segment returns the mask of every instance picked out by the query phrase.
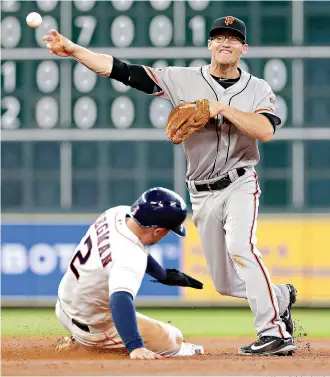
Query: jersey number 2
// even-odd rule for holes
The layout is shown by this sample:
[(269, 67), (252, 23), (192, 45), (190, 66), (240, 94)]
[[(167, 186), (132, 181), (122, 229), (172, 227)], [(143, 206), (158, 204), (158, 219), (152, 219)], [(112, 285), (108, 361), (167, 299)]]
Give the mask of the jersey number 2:
[(78, 251), (77, 251), (72, 260), (70, 264), (70, 267), (77, 280), (79, 280), (80, 275), (79, 274), (75, 266), (74, 267), (74, 262), (78, 259), (80, 264), (83, 265), (87, 262), (91, 254), (92, 246), (91, 238), (89, 237), (88, 237), (85, 242), (85, 244), (87, 247), (87, 253), (84, 257), (79, 249)]

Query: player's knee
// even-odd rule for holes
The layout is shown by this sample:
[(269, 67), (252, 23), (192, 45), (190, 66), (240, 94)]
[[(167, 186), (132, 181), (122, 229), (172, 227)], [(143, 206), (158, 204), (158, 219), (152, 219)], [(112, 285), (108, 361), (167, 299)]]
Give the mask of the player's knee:
[(225, 286), (224, 287), (223, 282), (218, 281), (217, 283), (217, 280), (214, 284), (216, 291), (222, 295), (227, 296), (231, 296), (231, 292), (227, 285)]
[(231, 291), (228, 289), (220, 287), (221, 288), (216, 288), (217, 292), (221, 294), (221, 295), (228, 296), (232, 296)]
[(215, 276), (213, 276), (213, 284), (216, 291), (222, 295), (227, 296), (231, 296), (231, 293), (229, 288), (227, 282), (225, 282), (217, 275)]

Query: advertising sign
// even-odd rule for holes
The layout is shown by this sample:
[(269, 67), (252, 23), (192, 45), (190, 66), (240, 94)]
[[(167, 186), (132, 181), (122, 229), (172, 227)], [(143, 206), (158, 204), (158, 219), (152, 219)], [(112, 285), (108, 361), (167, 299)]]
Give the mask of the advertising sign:
[[(89, 225), (73, 224), (60, 225), (30, 224), (6, 224), (2, 226), (1, 267), (2, 302), (26, 302), (30, 300), (39, 303), (51, 301), (52, 302), (56, 299), (59, 282), (67, 269), (75, 249), (81, 238), (85, 233)], [(173, 234), (170, 234), (158, 244), (151, 247), (150, 251), (157, 261), (168, 268), (180, 268), (180, 239)], [(146, 275), (144, 279), (138, 295), (139, 299), (165, 300), (169, 298), (174, 299), (179, 296), (181, 290), (177, 287), (170, 287), (160, 284), (151, 282), (152, 278)]]
[[(283, 284), (291, 283), (299, 290), (299, 303), (329, 305), (330, 301), (330, 221), (324, 218), (303, 219), (295, 218), (279, 219), (275, 217), (269, 219), (263, 218), (258, 221), (257, 242), (258, 249), (262, 254), (263, 260), (269, 271), (273, 283)], [(202, 250), (196, 228), (193, 223), (189, 221), (187, 228), (189, 237), (184, 241), (183, 258), (183, 270), (203, 282), (205, 287), (202, 291), (190, 290), (184, 290), (183, 294), (187, 301), (203, 301), (228, 304), (237, 304), (242, 303), (242, 299), (236, 299), (218, 294), (213, 286)]]

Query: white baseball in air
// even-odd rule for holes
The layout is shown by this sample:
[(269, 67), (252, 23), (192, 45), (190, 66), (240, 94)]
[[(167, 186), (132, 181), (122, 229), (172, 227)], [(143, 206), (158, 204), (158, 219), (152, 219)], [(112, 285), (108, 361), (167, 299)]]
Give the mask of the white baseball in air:
[(32, 12), (28, 14), (26, 18), (26, 23), (32, 28), (36, 28), (40, 26), (42, 22), (42, 18), (40, 14), (36, 12)]

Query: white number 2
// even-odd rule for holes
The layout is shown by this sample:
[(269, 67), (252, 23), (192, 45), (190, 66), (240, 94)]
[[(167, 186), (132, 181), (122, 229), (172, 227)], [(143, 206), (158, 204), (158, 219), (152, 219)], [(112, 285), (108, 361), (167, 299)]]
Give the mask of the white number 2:
[(20, 103), (17, 98), (10, 96), (3, 98), (1, 107), (6, 110), (3, 114), (1, 119), (2, 127), (2, 128), (7, 129), (17, 129), (20, 125), (20, 121), (18, 118), (19, 112), (20, 114), (21, 107)]

